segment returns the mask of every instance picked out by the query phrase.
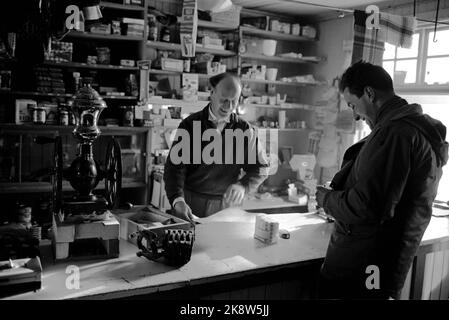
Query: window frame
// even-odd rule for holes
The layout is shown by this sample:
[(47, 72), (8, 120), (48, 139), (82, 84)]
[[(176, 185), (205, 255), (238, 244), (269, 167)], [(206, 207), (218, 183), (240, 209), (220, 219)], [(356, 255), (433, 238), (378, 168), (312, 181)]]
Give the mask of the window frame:
[[(426, 94), (447, 94), (449, 88), (449, 84), (429, 84), (425, 83), (426, 70), (427, 66), (427, 62), (429, 58), (441, 58), (439, 57), (449, 58), (449, 53), (442, 55), (438, 55), (432, 56), (428, 55), (428, 44), (430, 39), (430, 35), (434, 30), (434, 26), (429, 24), (423, 24), (418, 27), (415, 34), (419, 34), (418, 53), (417, 57), (399, 58), (397, 56), (398, 50), (398, 46), (395, 47), (394, 57), (389, 59), (382, 59), (382, 63), (387, 62), (393, 62), (393, 70), (397, 69), (395, 64), (399, 61), (404, 61), (417, 59), (416, 76), (416, 82), (402, 85), (395, 85), (396, 92), (408, 93), (417, 92)], [(441, 31), (449, 30), (449, 26), (441, 26), (437, 28), (437, 34)]]

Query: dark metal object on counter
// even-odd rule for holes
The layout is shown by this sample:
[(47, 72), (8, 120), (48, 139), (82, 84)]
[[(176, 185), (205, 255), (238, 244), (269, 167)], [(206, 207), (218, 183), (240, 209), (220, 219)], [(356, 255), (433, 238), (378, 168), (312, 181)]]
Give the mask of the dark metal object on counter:
[(191, 230), (173, 229), (169, 229), (154, 231), (147, 229), (140, 230), (130, 235), (131, 238), (137, 236), (137, 244), (140, 251), (136, 253), (138, 257), (143, 256), (150, 260), (158, 260), (164, 257), (164, 263), (168, 265), (178, 267), (183, 265), (190, 261), (195, 237), (195, 228)]

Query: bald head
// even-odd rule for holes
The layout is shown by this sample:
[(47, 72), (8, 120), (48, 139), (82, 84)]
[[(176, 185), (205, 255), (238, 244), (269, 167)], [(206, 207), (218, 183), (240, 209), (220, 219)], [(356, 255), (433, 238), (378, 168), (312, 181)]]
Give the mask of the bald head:
[(228, 116), (237, 108), (239, 99), (241, 92), (241, 86), (240, 79), (236, 76), (232, 74), (228, 73), (223, 73), (218, 75), (211, 78), (210, 81), (213, 88), (211, 95), (211, 109), (213, 113), (218, 119), (222, 119)]

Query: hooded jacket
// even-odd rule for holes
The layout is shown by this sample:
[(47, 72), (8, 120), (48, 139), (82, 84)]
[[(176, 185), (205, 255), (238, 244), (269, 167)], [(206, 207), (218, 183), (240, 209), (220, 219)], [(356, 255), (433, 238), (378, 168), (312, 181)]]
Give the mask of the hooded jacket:
[(441, 122), (423, 113), (420, 105), (407, 103), (404, 99), (396, 96), (384, 104), (377, 113), (376, 122), (369, 136), (350, 147), (345, 153), (342, 169), (335, 176), (331, 185), (334, 191), (328, 193), (323, 201), (325, 211), (335, 218), (335, 226), (322, 269), (323, 274), (329, 278), (342, 279), (360, 276), (367, 278), (366, 267), (372, 263), (380, 267), (381, 290), (390, 296), (398, 298), (409, 269), (431, 217), (433, 202), (437, 193), (438, 184), (442, 174), (442, 166), (447, 163), (448, 145), (445, 141), (446, 129)]

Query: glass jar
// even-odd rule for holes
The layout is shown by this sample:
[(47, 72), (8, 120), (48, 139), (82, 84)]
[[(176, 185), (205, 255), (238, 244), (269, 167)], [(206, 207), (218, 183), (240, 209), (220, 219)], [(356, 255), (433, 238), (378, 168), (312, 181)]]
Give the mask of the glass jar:
[(33, 123), (36, 124), (45, 124), (46, 120), (46, 110), (42, 107), (38, 107), (40, 106), (33, 108)]

